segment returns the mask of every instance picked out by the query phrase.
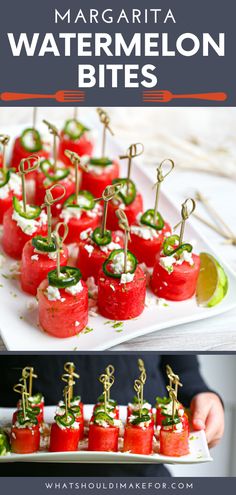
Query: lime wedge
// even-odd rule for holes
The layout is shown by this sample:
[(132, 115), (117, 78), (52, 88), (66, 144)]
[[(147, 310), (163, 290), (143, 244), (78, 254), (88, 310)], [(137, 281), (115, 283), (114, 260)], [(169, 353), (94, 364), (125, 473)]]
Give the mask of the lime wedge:
[(198, 305), (205, 307), (212, 307), (220, 303), (225, 296), (227, 292), (228, 288), (228, 279), (226, 274), (223, 268), (213, 256), (208, 253), (200, 253), (200, 271), (197, 283), (196, 295), (197, 299)]

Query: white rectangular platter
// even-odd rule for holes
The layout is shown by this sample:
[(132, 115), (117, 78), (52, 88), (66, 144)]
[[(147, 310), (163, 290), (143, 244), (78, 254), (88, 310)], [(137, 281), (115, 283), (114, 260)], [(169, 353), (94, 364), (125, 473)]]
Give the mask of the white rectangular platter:
[[(36, 299), (23, 293), (20, 289), (19, 282), (14, 275), (16, 262), (4, 256), (4, 261), (0, 270), (0, 330), (2, 338), (8, 350), (15, 351), (71, 351), (75, 350), (82, 351), (88, 350), (95, 351), (105, 350), (129, 340), (156, 331), (175, 326), (209, 318), (223, 313), (236, 307), (236, 275), (226, 263), (216, 255), (206, 239), (192, 226), (190, 220), (186, 226), (185, 237), (193, 244), (195, 252), (207, 251), (216, 256), (224, 268), (229, 278), (229, 287), (228, 294), (222, 302), (213, 308), (199, 308), (194, 297), (188, 301), (160, 303), (148, 288), (147, 295), (147, 306), (141, 316), (134, 320), (126, 321), (117, 326), (116, 321), (109, 322), (100, 315), (90, 316), (87, 328), (76, 336), (66, 339), (58, 339), (45, 333), (39, 328), (37, 318), (37, 304)], [(133, 163), (132, 177), (143, 196), (145, 209), (153, 207), (154, 193), (152, 189), (155, 177), (151, 177), (150, 171), (141, 162), (141, 157), (138, 163)], [(171, 199), (161, 192), (160, 208), (163, 215), (173, 227), (180, 219), (180, 205), (174, 205)], [(124, 152), (120, 145), (112, 139), (108, 139), (108, 151), (110, 156), (115, 157)], [(6, 127), (3, 132), (8, 132), (13, 136), (19, 135), (22, 129), (18, 127)], [(121, 174), (126, 174), (126, 164), (122, 159), (121, 164)], [(83, 119), (88, 126), (94, 123)], [(181, 182), (175, 186), (181, 188)], [(95, 131), (98, 138), (100, 133)]]
[[(204, 431), (190, 433), (189, 443), (190, 445), (190, 454), (179, 458), (163, 456), (157, 453), (148, 456), (119, 452), (115, 453), (109, 452), (90, 452), (86, 449), (87, 445), (86, 441), (80, 445), (81, 450), (74, 452), (61, 452), (53, 453), (43, 450), (33, 454), (25, 454), (23, 455), (11, 453), (6, 456), (0, 457), (0, 462), (48, 462), (93, 463), (125, 463), (172, 464), (195, 464), (208, 462), (212, 461), (207, 444)], [(15, 409), (9, 408), (0, 408), (0, 426), (8, 425), (11, 421), (12, 415)], [(45, 406), (45, 423), (52, 423), (54, 418), (55, 410), (55, 406)], [(84, 414), (85, 422), (89, 420), (92, 414), (93, 405), (84, 405)], [(120, 410), (120, 418), (124, 424), (126, 420), (127, 410), (126, 406), (119, 406)]]

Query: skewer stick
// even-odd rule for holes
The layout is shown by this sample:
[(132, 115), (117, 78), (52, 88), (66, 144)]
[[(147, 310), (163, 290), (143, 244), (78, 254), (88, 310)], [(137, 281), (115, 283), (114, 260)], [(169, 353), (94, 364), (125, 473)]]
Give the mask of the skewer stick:
[[(64, 369), (68, 374), (71, 377), (72, 381), (74, 377), (75, 378), (79, 379), (80, 377), (80, 375), (76, 373), (75, 372), (75, 368), (76, 370), (75, 364), (72, 362), (66, 362), (64, 366)], [(70, 395), (70, 400), (74, 399), (73, 398), (73, 387), (75, 383), (74, 381), (72, 384), (71, 382)]]
[(141, 412), (143, 408), (143, 384), (140, 379), (136, 379), (134, 383), (134, 389), (137, 395), (138, 402), (139, 408), (139, 416), (141, 416)]
[(120, 159), (128, 159), (128, 163), (127, 180), (127, 194), (128, 196), (131, 171), (132, 159), (141, 155), (144, 151), (144, 147), (142, 143), (136, 143), (130, 145), (127, 151), (127, 153), (128, 154), (119, 156)]
[[(25, 175), (34, 171), (39, 167), (39, 157), (36, 155), (32, 155), (27, 158), (21, 160), (19, 166), (19, 172), (18, 172), (21, 177), (22, 187), (22, 193), (23, 209), (25, 213), (26, 211), (26, 207), (27, 205), (26, 194)], [(31, 164), (31, 159), (33, 162), (33, 164)]]
[(184, 233), (185, 227), (185, 223), (186, 221), (194, 211), (196, 207), (196, 204), (194, 200), (195, 199), (189, 198), (185, 200), (186, 201), (182, 204), (181, 213), (182, 219), (174, 228), (174, 230), (179, 227), (180, 224), (181, 226), (179, 238), (179, 244), (180, 246), (183, 242)]
[[(49, 188), (46, 190), (45, 194), (44, 203), (41, 207), (46, 207), (47, 213), (47, 232), (48, 230), (47, 237), (48, 243), (50, 243), (52, 239), (52, 218), (51, 209), (52, 205), (59, 201), (60, 200), (65, 196), (66, 190), (63, 184), (58, 183), (53, 185)], [(55, 187), (58, 188), (56, 189), (61, 188), (62, 189), (62, 193), (58, 197), (54, 198), (52, 192)]]
[(34, 107), (33, 110), (33, 121), (32, 128), (35, 129), (36, 129), (37, 112), (37, 107)]
[(225, 230), (226, 235), (231, 238), (235, 236), (235, 235), (230, 228), (225, 222), (224, 220), (215, 209), (209, 202), (207, 198), (203, 196), (200, 192), (196, 192), (195, 198), (202, 203), (213, 218), (220, 226), (222, 225)]
[(26, 373), (28, 373), (29, 383), (28, 389), (29, 393), (29, 397), (32, 397), (33, 383), (33, 379), (38, 377), (34, 372), (34, 368), (32, 367), (25, 367), (23, 371)]
[(107, 129), (113, 137), (114, 133), (110, 127), (110, 119), (106, 111), (101, 108), (97, 108), (97, 112), (99, 116), (100, 120), (104, 127), (103, 128), (102, 146), (101, 157), (104, 158), (105, 158), (106, 138), (107, 132)]
[(24, 420), (26, 420), (26, 397), (30, 396), (29, 395), (25, 389), (25, 385), (21, 383), (19, 383), (13, 386), (13, 391), (20, 394), (21, 396), (21, 401), (23, 413)]
[[(157, 214), (158, 210), (159, 198), (160, 188), (161, 184), (168, 175), (170, 174), (174, 167), (174, 161), (168, 158), (163, 160), (157, 168), (157, 181), (154, 187), (156, 187), (156, 192), (154, 210), (154, 216), (153, 220), (154, 226), (156, 223)], [(169, 166), (165, 173), (163, 171), (163, 167), (166, 162), (169, 162)]]
[(73, 119), (77, 121), (78, 119), (78, 107), (74, 107), (73, 115)]
[(82, 162), (81, 163), (81, 158), (78, 154), (74, 152), (69, 150), (65, 150), (64, 154), (69, 158), (72, 164), (75, 168), (75, 204), (77, 204), (80, 186), (79, 168), (86, 172), (88, 172), (88, 165)]
[(110, 383), (110, 387), (107, 392), (108, 401), (109, 403), (110, 397), (110, 389), (112, 385), (113, 385), (115, 380), (114, 375), (115, 369), (113, 365), (109, 364), (106, 368), (105, 371), (108, 377), (109, 383)]
[[(56, 247), (57, 257), (56, 261), (57, 277), (60, 278), (60, 254), (62, 246), (64, 241), (67, 236), (68, 232), (68, 228), (67, 224), (63, 222), (59, 222), (56, 227), (52, 234), (55, 240)], [(59, 234), (59, 230), (62, 226), (64, 230), (64, 231), (62, 238)]]
[(167, 385), (167, 389), (169, 393), (169, 397), (171, 398), (172, 402), (172, 421), (173, 419), (172, 430), (174, 427), (174, 421), (176, 413), (177, 403), (177, 398), (176, 393), (172, 387), (168, 386)]
[(101, 228), (101, 236), (104, 237), (106, 230), (107, 217), (108, 207), (108, 202), (114, 198), (117, 194), (121, 188), (121, 184), (118, 183), (114, 185), (108, 185), (104, 190), (101, 197), (95, 199), (96, 202), (103, 200), (104, 204), (104, 205)]
[(127, 217), (124, 211), (120, 209), (116, 210), (116, 216), (118, 217), (119, 223), (119, 227), (125, 232), (124, 237), (124, 273), (127, 273), (127, 257), (128, 247), (128, 243), (130, 240), (130, 228)]
[(104, 373), (99, 376), (99, 380), (103, 385), (104, 391), (103, 389), (104, 403), (104, 409), (107, 414), (108, 399), (110, 391), (111, 386), (113, 385), (114, 381), (110, 380), (107, 374), (108, 373)]
[(52, 134), (53, 138), (53, 166), (54, 170), (56, 169), (57, 161), (57, 138), (60, 139), (60, 135), (58, 129), (52, 124), (46, 120), (43, 120), (43, 121), (48, 127), (49, 133)]
[(20, 382), (22, 381), (24, 386), (24, 390), (26, 393), (25, 400), (26, 408), (28, 408), (28, 398), (29, 394), (27, 388), (27, 380), (29, 376), (29, 375), (28, 371), (24, 368), (22, 370), (22, 377), (20, 378)]
[(11, 136), (5, 135), (0, 134), (0, 143), (2, 146), (2, 168), (5, 173), (6, 169), (6, 148), (9, 142)]

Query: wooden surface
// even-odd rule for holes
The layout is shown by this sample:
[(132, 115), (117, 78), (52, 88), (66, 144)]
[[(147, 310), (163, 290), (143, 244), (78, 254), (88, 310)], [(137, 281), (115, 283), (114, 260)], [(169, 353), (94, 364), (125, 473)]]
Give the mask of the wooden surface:
[[(170, 146), (167, 139), (165, 143), (159, 138), (159, 131), (164, 132), (166, 136), (177, 136), (181, 139), (199, 138), (201, 146), (213, 161), (215, 156), (218, 163), (222, 163), (222, 170), (232, 170), (232, 177), (236, 167), (236, 156), (233, 151), (236, 147), (236, 142), (233, 132), (236, 127), (236, 109), (165, 109), (151, 109), (145, 111), (139, 108), (130, 110), (122, 109), (110, 109), (113, 120), (113, 128), (119, 132), (115, 133), (120, 140), (124, 140), (124, 147), (131, 143), (142, 139), (145, 145), (144, 166), (153, 167), (162, 159), (168, 155), (174, 159), (178, 156), (177, 150)], [(160, 331), (135, 339), (115, 347), (111, 350), (121, 350), (134, 351), (138, 350), (185, 351), (207, 351), (236, 350), (236, 309), (222, 315), (205, 320)], [(186, 197), (193, 196), (197, 190), (201, 190), (227, 221), (231, 228), (236, 231), (236, 210), (235, 206), (236, 188), (236, 181), (210, 174), (177, 170), (175, 174), (169, 177), (164, 189), (179, 205)], [(217, 251), (230, 265), (236, 272), (236, 247), (225, 245), (222, 238), (196, 220), (194, 225), (204, 233)], [(16, 123), (29, 123), (30, 109), (0, 109), (0, 132), (4, 132), (4, 120), (14, 117)], [(64, 109), (51, 109), (39, 110), (48, 118), (55, 119), (67, 114)], [(195, 167), (202, 167), (204, 160), (192, 158)], [(198, 212), (207, 218), (205, 211), (199, 205)], [(189, 159), (189, 153), (183, 153), (183, 161)], [(0, 350), (6, 350), (3, 343), (0, 339)]]

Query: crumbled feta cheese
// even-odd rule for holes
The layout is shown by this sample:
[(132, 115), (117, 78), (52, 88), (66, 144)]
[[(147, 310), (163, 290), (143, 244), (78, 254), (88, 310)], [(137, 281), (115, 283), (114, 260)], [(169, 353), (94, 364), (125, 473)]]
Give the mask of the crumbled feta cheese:
[(113, 241), (108, 244), (104, 246), (99, 246), (100, 250), (105, 253), (107, 253), (116, 249), (120, 249), (121, 247), (121, 245)]
[(90, 228), (87, 229), (81, 232), (80, 237), (81, 240), (87, 240), (91, 233), (92, 233), (92, 229)]
[[(36, 232), (39, 227), (46, 224), (47, 222), (47, 216), (44, 210), (42, 210), (38, 218), (36, 219), (29, 219), (25, 218), (19, 214), (14, 210), (12, 215), (12, 219), (16, 221), (18, 227), (20, 227), (23, 232), (27, 235), (32, 235)], [(29, 213), (33, 210), (32, 209), (28, 204), (26, 207), (26, 212)], [(21, 201), (21, 206), (23, 206), (23, 204)]]
[(146, 240), (152, 240), (158, 238), (161, 231), (158, 231), (150, 227), (133, 225), (131, 227), (131, 233), (135, 234), (137, 236)]
[(80, 324), (80, 322), (78, 321), (75, 322), (75, 327), (78, 327)]
[[(112, 271), (116, 274), (122, 274), (124, 270), (124, 252), (121, 252), (115, 256), (112, 261), (111, 266)], [(127, 260), (127, 270), (129, 271), (132, 267), (131, 261)]]
[(159, 262), (162, 267), (166, 270), (167, 270), (169, 274), (173, 272), (174, 266), (173, 267), (174, 264), (178, 265), (182, 265), (185, 262), (189, 263), (191, 267), (192, 265), (193, 267), (194, 263), (192, 256), (192, 253), (185, 250), (180, 254), (179, 258), (176, 258), (175, 255), (168, 256), (164, 257), (161, 257)]
[(56, 251), (54, 252), (48, 252), (47, 254), (49, 259), (54, 260), (56, 260), (57, 256), (57, 252)]
[[(20, 195), (22, 191), (21, 183), (21, 179), (17, 174), (13, 173), (11, 173), (10, 176), (10, 178), (7, 184), (0, 188), (0, 199), (5, 199), (9, 196), (10, 192), (12, 192), (16, 195)], [(0, 181), (1, 179), (1, 170), (0, 172)]]
[(48, 300), (53, 301), (60, 300), (61, 298), (59, 289), (55, 287), (49, 285), (46, 290), (45, 292), (46, 292)]
[(121, 284), (129, 283), (133, 281), (134, 277), (134, 273), (122, 273), (120, 281)]
[(192, 252), (187, 252), (189, 251), (184, 250), (182, 254), (180, 255), (180, 259), (176, 261), (176, 264), (182, 264), (184, 261), (188, 263), (192, 266), (194, 263), (192, 256)]
[(115, 288), (113, 284), (110, 284), (111, 289), (114, 291), (115, 291)]
[(169, 274), (173, 272), (173, 266), (176, 262), (176, 259), (174, 255), (170, 256), (160, 257), (160, 261), (159, 262), (160, 264)]
[(31, 256), (31, 260), (36, 261), (40, 260), (39, 259), (39, 256), (36, 254), (35, 254)]
[(91, 257), (93, 250), (94, 252), (94, 247), (92, 245), (88, 244), (84, 246), (85, 250), (89, 253), (89, 257)]
[(70, 294), (73, 295), (75, 295), (82, 291), (83, 291), (83, 286), (80, 280), (78, 283), (72, 286), (65, 288), (65, 291)]
[(109, 424), (105, 421), (101, 419), (100, 420), (96, 420), (96, 425), (97, 423), (100, 427), (101, 426), (105, 428), (108, 428), (109, 426)]

